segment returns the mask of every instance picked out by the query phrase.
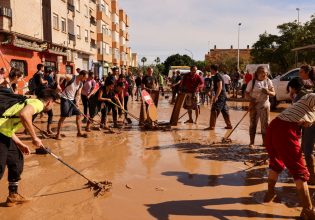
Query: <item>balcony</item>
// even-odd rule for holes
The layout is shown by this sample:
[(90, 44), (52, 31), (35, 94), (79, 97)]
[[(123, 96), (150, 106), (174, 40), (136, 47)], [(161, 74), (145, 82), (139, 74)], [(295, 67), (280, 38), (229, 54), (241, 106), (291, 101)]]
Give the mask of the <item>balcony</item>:
[(113, 56), (112, 63), (113, 61), (113, 65), (117, 65), (118, 63), (118, 59), (114, 57)]
[(126, 46), (125, 45), (121, 45), (120, 48), (120, 52), (126, 52)]
[(117, 1), (113, 0), (111, 3), (112, 8), (111, 6), (112, 11), (111, 9), (112, 13), (113, 14), (118, 14), (119, 13), (118, 10), (118, 5)]
[(8, 18), (12, 18), (12, 9), (10, 8), (0, 7), (0, 16), (3, 16)]
[(96, 16), (97, 20), (101, 20), (108, 24), (112, 23), (111, 22), (111, 18), (108, 16), (102, 11), (98, 10)]
[(73, 3), (68, 2), (68, 10), (74, 12), (75, 10), (75, 5), (74, 7)]
[(118, 50), (119, 46), (118, 42), (113, 41), (112, 44), (112, 48), (117, 48)]
[(112, 22), (112, 31), (115, 31), (119, 33), (119, 24), (115, 24), (117, 23)]
[(75, 41), (76, 39), (75, 35), (73, 34), (68, 33), (68, 37), (70, 41)]
[(95, 17), (91, 16), (90, 17), (90, 23), (95, 26), (96, 26), (97, 22), (96, 24), (96, 20)]
[(96, 49), (97, 49), (97, 46), (95, 40), (92, 40), (91, 38), (90, 46), (91, 48)]
[(124, 31), (120, 29), (119, 33), (120, 35), (118, 36), (126, 38), (126, 31)]
[(111, 36), (109, 36), (104, 33), (97, 33), (97, 41), (99, 42), (103, 41), (101, 42), (106, 42), (110, 44), (111, 44), (112, 40)]
[(0, 28), (1, 30), (10, 31), (12, 23), (12, 10), (9, 8), (0, 7)]

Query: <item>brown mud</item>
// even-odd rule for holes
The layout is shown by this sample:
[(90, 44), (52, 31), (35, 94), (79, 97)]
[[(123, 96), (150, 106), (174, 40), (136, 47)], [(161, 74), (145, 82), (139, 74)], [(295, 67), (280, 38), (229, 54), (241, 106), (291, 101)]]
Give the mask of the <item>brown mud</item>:
[[(248, 147), (249, 140), (248, 133), (249, 120), (248, 115), (231, 136), (233, 142), (229, 144), (220, 144), (221, 140), (231, 131), (223, 129), (225, 125), (222, 116), (219, 116), (216, 129), (212, 131), (203, 130), (208, 126), (210, 106), (201, 106), (201, 115), (198, 120), (198, 124), (183, 124), (188, 116), (183, 117), (177, 127), (172, 127), (170, 131), (164, 130), (145, 131), (138, 128), (138, 122), (133, 119), (132, 127), (128, 126), (113, 134), (106, 134), (102, 131), (91, 131), (88, 138), (76, 138), (75, 118), (67, 119), (63, 131), (66, 136), (61, 141), (46, 139), (42, 142), (62, 159), (91, 179), (97, 181), (110, 180), (113, 184), (112, 189), (103, 196), (95, 198), (93, 194), (85, 185), (87, 181), (52, 157), (48, 155), (36, 155), (26, 156), (24, 170), (19, 190), (22, 195), (33, 199), (30, 203), (9, 208), (3, 207), (7, 194), (7, 172), (0, 183), (0, 220), (21, 219), (106, 219), (110, 220), (147, 219), (172, 220), (203, 219), (293, 219), (297, 217), (301, 210), (298, 203), (292, 178), (287, 172), (282, 172), (277, 185), (277, 191), (278, 197), (274, 203), (262, 204), (263, 196), (267, 186), (266, 181), (268, 166), (264, 161), (267, 155), (264, 148), (260, 146), (261, 142), (261, 136), (258, 131), (256, 141), (258, 145), (252, 148)], [(247, 104), (243, 102), (229, 102), (232, 123), (235, 125), (247, 109)], [(159, 102), (158, 113), (160, 121), (169, 121), (173, 106), (169, 104), (168, 100), (161, 98)], [(140, 102), (130, 102), (129, 112), (139, 115)], [(45, 128), (46, 116), (37, 120), (36, 124), (41, 128)], [(53, 127), (57, 126), (58, 116), (55, 116)], [(29, 137), (21, 136), (29, 144)], [(311, 195), (315, 193), (315, 188), (311, 187)], [(272, 113), (271, 118), (275, 117), (278, 113)], [(186, 112), (182, 109), (180, 115)], [(282, 104), (282, 109), (287, 105)]]

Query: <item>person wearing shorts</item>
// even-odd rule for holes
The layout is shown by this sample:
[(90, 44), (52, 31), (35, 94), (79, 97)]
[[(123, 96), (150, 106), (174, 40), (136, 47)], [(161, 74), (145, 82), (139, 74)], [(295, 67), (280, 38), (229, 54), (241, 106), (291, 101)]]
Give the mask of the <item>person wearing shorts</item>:
[(195, 66), (191, 66), (190, 71), (190, 72), (184, 75), (181, 81), (181, 83), (180, 87), (182, 92), (187, 94), (184, 103), (183, 107), (188, 111), (189, 119), (184, 123), (194, 123), (193, 119), (192, 118), (192, 110), (195, 110), (196, 118), (195, 123), (197, 122), (199, 111), (198, 104), (199, 106), (199, 96), (198, 91), (199, 93), (200, 88), (202, 88), (204, 84), (203, 81), (197, 72), (197, 67)]
[(266, 137), (266, 148), (268, 153), (269, 159), (268, 191), (265, 193), (264, 202), (270, 202), (276, 197), (275, 186), (279, 175), (286, 166), (294, 179), (299, 197), (303, 208), (301, 215), (302, 219), (315, 219), (315, 215), (307, 183), (310, 175), (304, 160), (299, 141), (301, 134), (301, 127), (309, 127), (315, 123), (315, 93), (311, 93), (304, 96), (297, 102), (290, 106), (276, 117), (270, 124), (267, 130)]

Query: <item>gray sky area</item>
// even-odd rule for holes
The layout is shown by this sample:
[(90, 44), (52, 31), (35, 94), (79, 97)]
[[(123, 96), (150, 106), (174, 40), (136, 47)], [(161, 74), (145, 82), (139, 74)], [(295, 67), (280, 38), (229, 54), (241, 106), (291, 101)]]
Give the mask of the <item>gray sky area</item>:
[(301, 23), (308, 21), (311, 15), (315, 13), (315, 0), (222, 0), (119, 0), (119, 7), (124, 8), (129, 17), (130, 23), (130, 44), (133, 52), (139, 53), (139, 58), (146, 56), (150, 64), (156, 57), (160, 57), (162, 61), (169, 56), (177, 53), (192, 56), (196, 60), (204, 60), (204, 56), (210, 48), (217, 44), (217, 49), (228, 48), (232, 45), (237, 49), (238, 35), (238, 23), (242, 23), (240, 27), (240, 48), (246, 48), (247, 45), (251, 45), (258, 40), (258, 36), (266, 31), (273, 34), (277, 34), (277, 25), (287, 22), (291, 22), (298, 19), (298, 12), (297, 8), (299, 8), (299, 18)]

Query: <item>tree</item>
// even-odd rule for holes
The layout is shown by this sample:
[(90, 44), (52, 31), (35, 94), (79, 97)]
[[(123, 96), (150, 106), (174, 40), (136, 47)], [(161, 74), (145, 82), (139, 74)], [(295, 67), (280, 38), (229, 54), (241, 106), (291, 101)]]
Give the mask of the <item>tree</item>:
[(185, 55), (175, 54), (170, 56), (165, 60), (163, 64), (164, 64), (165, 68), (164, 69), (164, 74), (166, 74), (167, 75), (169, 70), (171, 66), (190, 66), (194, 64), (196, 62), (187, 55)]
[(206, 62), (204, 61), (195, 61), (195, 65), (197, 66), (198, 70), (200, 70), (204, 72), (206, 71)]
[(156, 64), (157, 66), (160, 62), (160, 58), (158, 57), (153, 61), (157, 63)]
[(313, 64), (314, 60), (315, 52), (310, 50), (306, 51), (293, 52), (292, 49), (309, 45), (315, 44), (315, 16), (311, 16), (311, 20), (301, 25), (296, 22), (290, 22), (279, 25), (277, 27), (279, 31), (279, 35), (272, 35), (265, 32), (259, 36), (259, 40), (253, 45), (253, 49), (251, 52), (251, 54), (255, 63), (270, 63), (270, 66), (273, 68), (272, 71), (284, 72), (293, 67), (299, 63), (304, 63)]
[(147, 58), (146, 57), (142, 57), (141, 60), (141, 61), (143, 64), (143, 72), (144, 70), (144, 65), (147, 60)]

